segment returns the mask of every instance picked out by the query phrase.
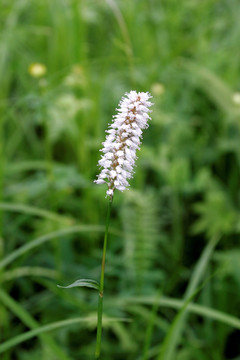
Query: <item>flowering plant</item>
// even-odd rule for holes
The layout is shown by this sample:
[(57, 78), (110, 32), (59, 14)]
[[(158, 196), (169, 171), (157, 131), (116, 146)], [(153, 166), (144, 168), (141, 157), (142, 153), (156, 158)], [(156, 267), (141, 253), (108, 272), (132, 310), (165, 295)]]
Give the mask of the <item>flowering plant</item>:
[(99, 161), (99, 165), (102, 169), (95, 182), (97, 184), (102, 184), (106, 183), (108, 187), (107, 194), (109, 198), (103, 249), (100, 283), (91, 279), (81, 279), (76, 281), (72, 284), (63, 288), (68, 288), (82, 286), (93, 288), (99, 292), (96, 347), (95, 358), (99, 359), (101, 346), (102, 318), (104, 281), (104, 275), (109, 223), (110, 219), (110, 214), (113, 197), (115, 189), (122, 191), (128, 188), (129, 184), (128, 181), (132, 176), (136, 158), (136, 150), (140, 149), (140, 140), (142, 136), (142, 130), (148, 127), (147, 121), (151, 118), (148, 114), (151, 110), (149, 108), (152, 104), (149, 100), (152, 96), (147, 92), (142, 92), (130, 91), (130, 93), (126, 93), (124, 97), (120, 101), (117, 115), (113, 116), (113, 120), (107, 131), (108, 134), (101, 150), (100, 151), (104, 153)]

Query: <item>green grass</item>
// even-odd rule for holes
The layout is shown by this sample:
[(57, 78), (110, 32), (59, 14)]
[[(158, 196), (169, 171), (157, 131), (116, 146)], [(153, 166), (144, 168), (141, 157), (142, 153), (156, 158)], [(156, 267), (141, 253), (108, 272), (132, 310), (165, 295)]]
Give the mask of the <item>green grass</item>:
[[(240, 347), (233, 339), (239, 337), (240, 248), (239, 243), (240, 123), (239, 40), (240, 36), (239, 1), (216, 0), (188, 1), (142, 0), (50, 0), (1, 0), (0, 5), (0, 301), (0, 357), (4, 360), (94, 359), (96, 335), (97, 295), (90, 289), (79, 288), (61, 291), (56, 284), (69, 284), (80, 278), (99, 279), (103, 236), (107, 206), (105, 187), (92, 184), (98, 171), (97, 163), (106, 128), (122, 95), (132, 89), (152, 92), (154, 105), (149, 129), (145, 131), (134, 178), (129, 191), (115, 194), (113, 207), (106, 267), (103, 320), (102, 359), (153, 360), (227, 360), (240, 358)], [(29, 65), (42, 62), (48, 70), (44, 76), (35, 79), (29, 72)]]

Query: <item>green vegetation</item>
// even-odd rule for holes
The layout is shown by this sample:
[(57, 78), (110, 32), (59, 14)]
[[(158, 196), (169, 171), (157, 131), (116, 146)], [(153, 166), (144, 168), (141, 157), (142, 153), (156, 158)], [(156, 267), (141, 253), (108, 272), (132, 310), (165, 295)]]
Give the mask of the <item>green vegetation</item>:
[(149, 91), (153, 94), (152, 121), (144, 136), (134, 178), (129, 191), (114, 194), (105, 272), (105, 286), (101, 359), (107, 360), (221, 360), (240, 359), (240, 322), (239, 318), (240, 270), (240, 190), (240, 61), (239, 57), (240, 9), (238, 0), (97, 0), (1, 0), (0, 5), (0, 308), (0, 358), (4, 360), (92, 360), (95, 352), (98, 296), (95, 290), (79, 287), (63, 290), (56, 285), (65, 286), (79, 279), (100, 279), (102, 247), (108, 201), (105, 197), (106, 187), (93, 185), (98, 169), (99, 150), (108, 124), (122, 95), (129, 90)]

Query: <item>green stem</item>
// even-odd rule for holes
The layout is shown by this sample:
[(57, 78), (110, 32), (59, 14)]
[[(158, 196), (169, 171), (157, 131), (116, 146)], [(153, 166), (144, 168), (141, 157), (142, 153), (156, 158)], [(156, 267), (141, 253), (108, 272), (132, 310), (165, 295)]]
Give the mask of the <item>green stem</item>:
[(97, 332), (96, 347), (95, 358), (99, 360), (101, 345), (102, 323), (102, 315), (103, 301), (104, 281), (105, 260), (106, 256), (107, 242), (108, 236), (108, 232), (110, 217), (111, 208), (112, 202), (112, 197), (109, 201), (108, 206), (106, 224), (106, 225), (103, 248), (102, 263), (101, 269), (100, 286), (99, 290), (98, 311)]

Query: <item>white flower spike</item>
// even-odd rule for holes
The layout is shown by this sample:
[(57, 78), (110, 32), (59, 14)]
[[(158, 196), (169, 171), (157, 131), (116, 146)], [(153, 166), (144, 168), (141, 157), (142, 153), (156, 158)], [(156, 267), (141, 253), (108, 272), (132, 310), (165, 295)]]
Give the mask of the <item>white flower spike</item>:
[(142, 92), (130, 91), (130, 93), (126, 93), (124, 97), (120, 101), (117, 115), (113, 116), (113, 120), (107, 131), (108, 134), (101, 150), (100, 151), (104, 153), (99, 161), (99, 165), (102, 169), (98, 177), (94, 182), (97, 184), (101, 184), (106, 183), (108, 186), (107, 195), (112, 199), (115, 189), (122, 191), (128, 188), (129, 184), (127, 180), (131, 178), (133, 173), (133, 168), (135, 164), (136, 156), (136, 150), (140, 148), (140, 138), (142, 138), (142, 129), (146, 129), (148, 126), (147, 120), (152, 118), (147, 114), (152, 111), (148, 108), (153, 105), (149, 100), (152, 96), (147, 92)]

